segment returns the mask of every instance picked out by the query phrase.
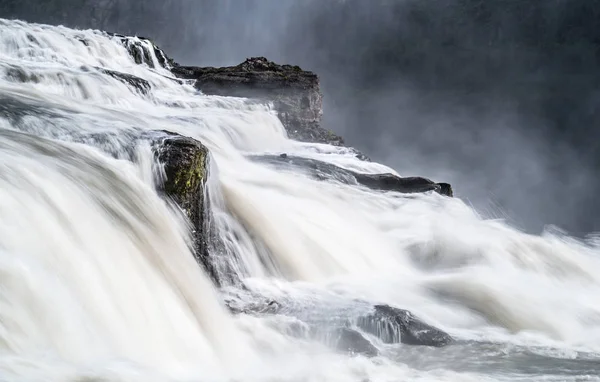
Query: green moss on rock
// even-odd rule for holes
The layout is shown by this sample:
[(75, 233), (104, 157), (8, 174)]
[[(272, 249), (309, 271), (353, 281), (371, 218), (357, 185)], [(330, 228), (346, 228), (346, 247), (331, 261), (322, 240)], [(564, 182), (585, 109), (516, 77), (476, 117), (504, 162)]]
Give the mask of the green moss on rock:
[(196, 230), (201, 228), (203, 208), (203, 187), (206, 180), (206, 171), (208, 152), (206, 148), (198, 141), (188, 138), (178, 136), (171, 138), (166, 138), (163, 142), (159, 150), (159, 161), (163, 163), (166, 177), (163, 186), (165, 194), (172, 198), (186, 213)]
[(201, 264), (210, 277), (218, 284), (220, 282), (215, 261), (211, 261), (211, 257), (209, 249), (209, 243), (214, 242), (215, 238), (211, 236), (208, 207), (205, 203), (205, 184), (208, 178), (209, 154), (208, 149), (196, 140), (164, 131), (167, 136), (156, 143), (156, 152), (159, 162), (164, 166), (165, 178), (159, 188), (164, 196), (174, 201), (185, 213), (191, 224), (194, 254), (199, 264)]

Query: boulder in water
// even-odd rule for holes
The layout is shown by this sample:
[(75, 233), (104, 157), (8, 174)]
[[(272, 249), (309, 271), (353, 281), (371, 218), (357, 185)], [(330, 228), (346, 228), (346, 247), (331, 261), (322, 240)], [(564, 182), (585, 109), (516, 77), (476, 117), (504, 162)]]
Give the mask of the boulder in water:
[(444, 346), (454, 341), (453, 338), (448, 334), (441, 330), (425, 323), (416, 317), (409, 311), (385, 305), (375, 305), (373, 313), (358, 318), (357, 323), (359, 328), (380, 338), (384, 343), (402, 343), (412, 345), (420, 345), (438, 347)]
[(184, 212), (191, 224), (193, 229), (194, 251), (198, 261), (202, 264), (210, 276), (215, 280), (215, 269), (209, 258), (208, 247), (208, 232), (206, 215), (207, 213), (204, 201), (204, 187), (208, 173), (208, 149), (197, 140), (173, 134), (167, 132), (167, 137), (160, 140), (156, 149), (159, 161), (164, 165), (165, 180), (158, 188), (167, 196), (171, 198)]
[(364, 355), (370, 357), (378, 356), (379, 352), (378, 349), (367, 339), (362, 334), (355, 330), (344, 327), (336, 329), (331, 332), (331, 339), (334, 343), (334, 346), (340, 351)]

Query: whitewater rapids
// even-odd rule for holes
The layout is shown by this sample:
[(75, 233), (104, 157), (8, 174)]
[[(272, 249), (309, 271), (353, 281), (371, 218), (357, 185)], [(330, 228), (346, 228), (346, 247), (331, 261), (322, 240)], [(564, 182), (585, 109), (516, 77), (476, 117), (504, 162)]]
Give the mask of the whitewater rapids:
[[(247, 155), (285, 153), (322, 160), (363, 173), (395, 172), (383, 165), (361, 161), (345, 148), (291, 141), (270, 105), (258, 105), (245, 99), (202, 95), (189, 84), (178, 84), (153, 56), (156, 68), (136, 64), (118, 38), (96, 31), (81, 31), (0, 19), (0, 381), (204, 381), (208, 380), (367, 381), (600, 380), (600, 260), (595, 240), (581, 242), (555, 231), (536, 236), (524, 234), (499, 221), (484, 219), (459, 199), (434, 194), (410, 195), (383, 193), (330, 181), (318, 182), (298, 172), (277, 170), (248, 159)], [(231, 316), (222, 305), (223, 297), (252, 298), (234, 285), (217, 290), (192, 257), (187, 223), (173, 204), (160, 198), (154, 189), (162, 171), (147, 142), (131, 139), (151, 130), (167, 130), (197, 139), (210, 149), (212, 166), (209, 184), (213, 219), (226, 246), (235, 274), (256, 294), (298, 306), (308, 320), (323, 322), (364, 308), (362, 302), (385, 303), (407, 309), (458, 338), (457, 344), (438, 349), (383, 344), (372, 338), (381, 354), (373, 359), (337, 353), (317, 341), (288, 336), (285, 327), (303, 322), (303, 318)], [(131, 74), (149, 81), (151, 90), (145, 94), (107, 74), (105, 69)]]

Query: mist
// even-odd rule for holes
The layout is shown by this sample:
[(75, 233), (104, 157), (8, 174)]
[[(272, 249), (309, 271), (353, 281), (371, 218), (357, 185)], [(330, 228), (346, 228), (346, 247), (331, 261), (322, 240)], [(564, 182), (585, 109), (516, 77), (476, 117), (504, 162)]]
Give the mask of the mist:
[(121, 11), (106, 17), (61, 13), (61, 19), (49, 19), (48, 12), (36, 14), (15, 8), (7, 15), (42, 22), (59, 22), (78, 27), (96, 27), (154, 38), (179, 63), (206, 66), (234, 65), (251, 56), (264, 56), (279, 63), (297, 64), (320, 75), (325, 101), (323, 126), (341, 134), (347, 142), (372, 158), (396, 169), (403, 176), (419, 175), (454, 184), (455, 195), (472, 204), (484, 217), (503, 218), (527, 232), (538, 233), (547, 225), (556, 225), (578, 236), (600, 230), (597, 173), (599, 165), (600, 79), (600, 0), (546, 0), (514, 1), (454, 0), (294, 1), (288, 0), (148, 1), (144, 13), (130, 10), (135, 1), (113, 1)]

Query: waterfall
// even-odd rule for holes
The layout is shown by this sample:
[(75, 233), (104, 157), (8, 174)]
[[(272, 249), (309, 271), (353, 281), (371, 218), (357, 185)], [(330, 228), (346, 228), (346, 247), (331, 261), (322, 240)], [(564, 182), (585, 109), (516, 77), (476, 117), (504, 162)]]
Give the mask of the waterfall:
[[(296, 168), (281, 169), (251, 157), (286, 153), (319, 160), (365, 174), (396, 172), (384, 165), (362, 161), (345, 148), (291, 141), (272, 107), (245, 98), (208, 96), (170, 74), (165, 54), (146, 41), (92, 30), (76, 30), (0, 19), (0, 374), (3, 380), (288, 380), (292, 381), (505, 380), (512, 376), (501, 371), (505, 354), (516, 354), (519, 366), (551, 358), (562, 361), (557, 381), (584, 375), (598, 381), (597, 355), (600, 351), (600, 262), (595, 241), (579, 241), (554, 231), (538, 236), (522, 233), (501, 221), (483, 219), (463, 201), (434, 193), (406, 194), (379, 191), (331, 179), (319, 180)], [(163, 174), (149, 138), (155, 131), (166, 131), (198, 140), (210, 150), (210, 174), (205, 187), (211, 258), (226, 283), (218, 288), (194, 258), (188, 222), (176, 205), (155, 190)], [(369, 313), (376, 303), (400, 307), (456, 337), (457, 344), (441, 349), (391, 345), (356, 326), (357, 317)], [(339, 352), (310, 333), (341, 327), (347, 324), (379, 350), (377, 358)], [(231, 314), (223, 302), (234, 300), (242, 305), (278, 304), (282, 309), (274, 314)], [(519, 367), (513, 374), (526, 381), (544, 377)], [(466, 353), (478, 354), (485, 360), (463, 366)], [(569, 369), (571, 359), (578, 360), (582, 375)]]

